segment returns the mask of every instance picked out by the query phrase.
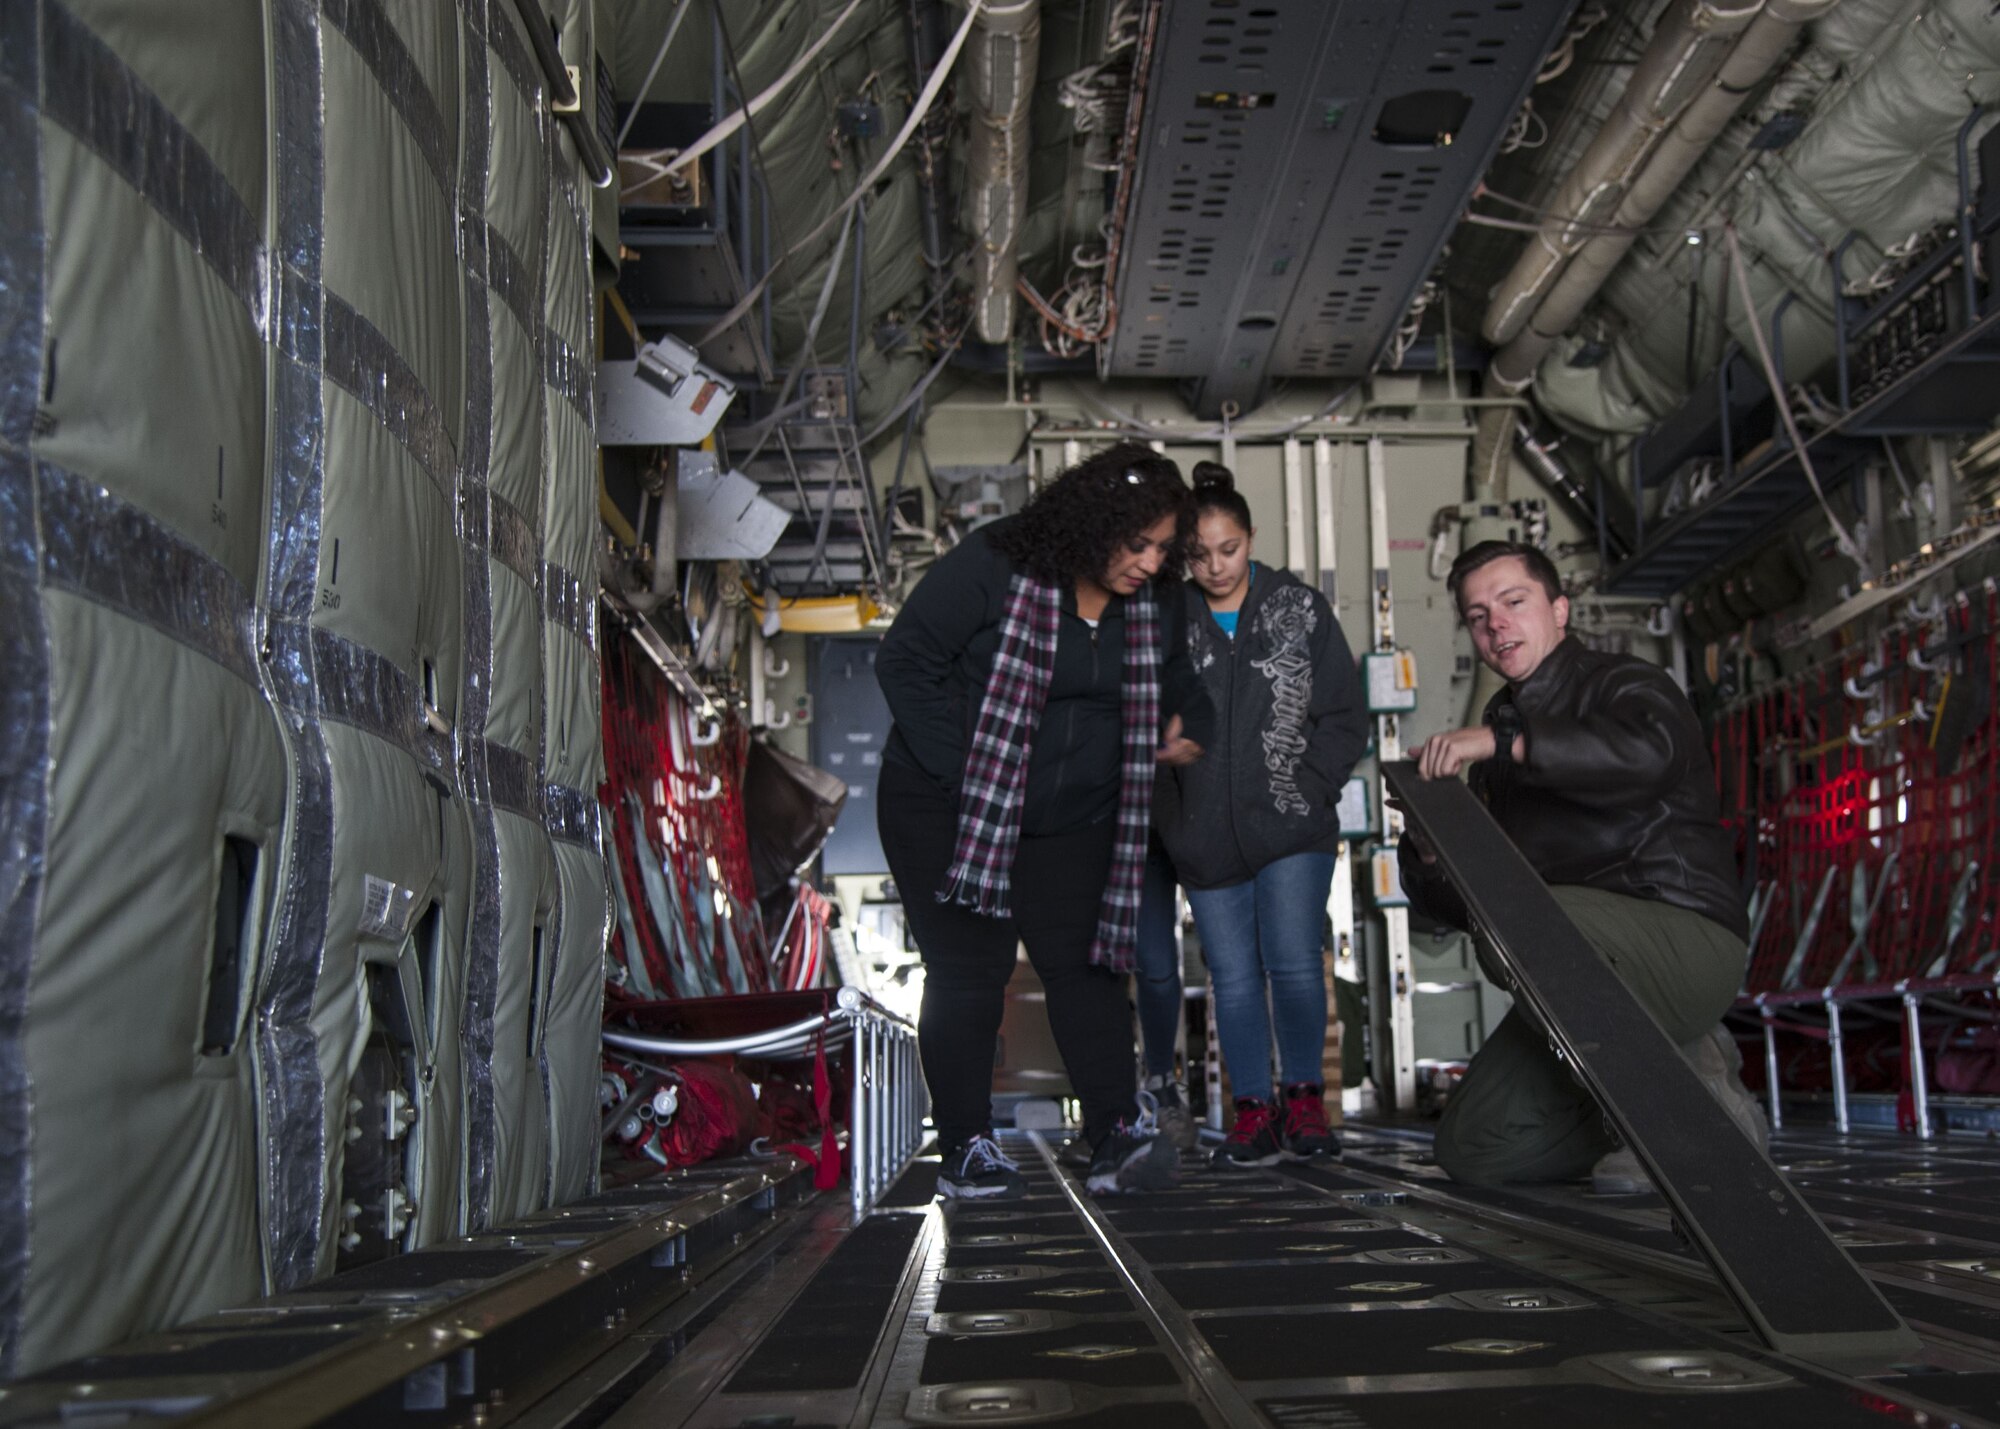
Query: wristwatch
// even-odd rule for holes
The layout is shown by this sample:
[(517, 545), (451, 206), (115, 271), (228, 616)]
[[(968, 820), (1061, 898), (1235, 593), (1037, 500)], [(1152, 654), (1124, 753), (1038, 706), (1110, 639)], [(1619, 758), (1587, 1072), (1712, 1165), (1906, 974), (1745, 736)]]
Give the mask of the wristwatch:
[(1495, 707), (1489, 712), (1487, 723), (1493, 729), (1495, 737), (1495, 758), (1509, 762), (1514, 762), (1514, 747), (1516, 739), (1523, 734), (1524, 729), (1519, 712), (1511, 703), (1504, 703)]

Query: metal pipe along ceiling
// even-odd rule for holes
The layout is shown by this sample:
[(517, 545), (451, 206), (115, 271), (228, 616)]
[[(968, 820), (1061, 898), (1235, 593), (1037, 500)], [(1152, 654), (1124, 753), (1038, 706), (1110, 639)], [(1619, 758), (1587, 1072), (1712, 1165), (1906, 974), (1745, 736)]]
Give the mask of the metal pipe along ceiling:
[(1494, 346), (1503, 346), (1519, 335), (1570, 259), (1593, 236), (1586, 230), (1607, 225), (1667, 131), (1709, 86), (1735, 46), (1738, 37), (1763, 8), (1763, 0), (1683, 0), (1663, 17), (1621, 96), (1550, 205), (1550, 215), (1495, 292), (1482, 332)]
[(1792, 47), (1804, 25), (1831, 9), (1839, 0), (1771, 0), (1736, 41), (1712, 82), (1684, 111), (1670, 130), (1663, 134), (1625, 190), (1609, 224), (1626, 232), (1599, 234), (1582, 243), (1520, 330), (1494, 359), (1488, 370), (1502, 391), (1518, 391), (1529, 385), (1544, 354), (1579, 317), (1636, 241), (1636, 230), (1651, 220), (1663, 207), (1759, 85)]
[(969, 47), (973, 119), (968, 150), (967, 226), (979, 244), (974, 273), (976, 323), (979, 337), (988, 343), (1006, 343), (1012, 337), (1020, 228), (1027, 206), (1030, 107), (1037, 69), (1040, 0), (998, 0), (982, 10)]

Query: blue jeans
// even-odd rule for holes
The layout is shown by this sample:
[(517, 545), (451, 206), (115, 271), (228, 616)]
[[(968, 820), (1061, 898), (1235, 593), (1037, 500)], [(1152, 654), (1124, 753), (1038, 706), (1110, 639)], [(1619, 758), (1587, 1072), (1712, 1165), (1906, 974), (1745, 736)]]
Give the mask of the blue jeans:
[(1321, 1058), (1327, 1032), (1323, 929), (1336, 855), (1306, 851), (1277, 860), (1245, 882), (1209, 890), (1189, 890), (1189, 900), (1211, 974), (1217, 1032), (1235, 1096), (1271, 1100), (1270, 1070), (1273, 1011), (1283, 1083), (1322, 1083)]
[(1176, 878), (1170, 861), (1156, 849), (1149, 852), (1145, 865), (1137, 927), (1137, 997), (1145, 1076), (1174, 1077), (1176, 1044), (1183, 1011), (1180, 951), (1175, 937)]

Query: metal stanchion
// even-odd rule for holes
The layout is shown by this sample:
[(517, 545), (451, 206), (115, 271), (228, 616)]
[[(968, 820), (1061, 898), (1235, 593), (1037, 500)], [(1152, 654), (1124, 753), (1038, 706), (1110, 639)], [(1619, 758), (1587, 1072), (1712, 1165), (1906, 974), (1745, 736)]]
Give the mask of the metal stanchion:
[(1775, 1032), (1775, 1017), (1770, 1007), (1759, 1007), (1763, 1023), (1767, 1085), (1768, 1116), (1771, 1132), (1778, 1132), (1782, 1127), (1782, 1112), (1779, 1079), (1779, 1062)]
[(881, 1190), (881, 1172), (885, 1143), (894, 1132), (883, 1115), (883, 1089), (880, 1065), (881, 1027), (871, 1017), (867, 1024), (869, 1034), (866, 1050), (866, 1061), (870, 1101), (870, 1121), (875, 1130), (868, 1147), (868, 1186), (870, 1205), (879, 1197)]
[(853, 1080), (849, 1116), (849, 1157), (852, 1213), (858, 1223), (898, 1178), (920, 1146), (923, 1105), (921, 1098), (921, 1068), (914, 1027), (872, 1002), (858, 987), (839, 989), (837, 1016), (847, 1021), (851, 1034)]
[(1916, 993), (1904, 992), (1903, 999), (1908, 1040), (1912, 1099), (1918, 1137), (1923, 1140), (1931, 1140), (1933, 1133), (1929, 1107), (1919, 1009), (1920, 1001)]
[(1848, 1101), (1848, 1077), (1845, 1059), (1840, 1006), (1829, 987), (1826, 992), (1825, 1005), (1828, 1017), (1828, 1035), (1836, 1131), (1844, 1136), (1850, 1129)]
[[(870, 1203), (865, 1178), (864, 1156), (869, 1134), (867, 1119), (867, 1092), (862, 1050), (864, 1030), (862, 1022), (857, 1019), (854, 1024), (854, 1039), (852, 1043), (852, 1080), (849, 1125), (849, 1158), (852, 1216), (857, 1223), (866, 1216)], [(844, 988), (841, 1001), (847, 1002)]]
[(740, 1053), (779, 1060), (809, 1057), (822, 1039), (827, 1050), (845, 1044), (850, 1050), (851, 1076), (848, 1155), (852, 1209), (856, 1222), (865, 1216), (920, 1149), (926, 1104), (915, 1027), (870, 1000), (858, 987), (844, 986), (837, 990), (835, 1009), (781, 1027), (725, 1039), (697, 1040), (658, 1037), (621, 1028), (605, 1028), (603, 1036), (606, 1047), (671, 1057)]

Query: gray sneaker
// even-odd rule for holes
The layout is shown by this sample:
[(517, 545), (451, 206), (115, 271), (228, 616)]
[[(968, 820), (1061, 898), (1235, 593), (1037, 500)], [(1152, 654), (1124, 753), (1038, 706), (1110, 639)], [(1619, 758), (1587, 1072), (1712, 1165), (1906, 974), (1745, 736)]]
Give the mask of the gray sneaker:
[(1099, 1195), (1170, 1189), (1180, 1181), (1178, 1154), (1158, 1128), (1153, 1095), (1140, 1089), (1137, 1095), (1138, 1116), (1130, 1122), (1122, 1121), (1097, 1144), (1085, 1183), (1087, 1192)]
[(1718, 1024), (1709, 1034), (1682, 1046), (1682, 1054), (1726, 1113), (1760, 1151), (1769, 1152), (1769, 1124), (1763, 1107), (1742, 1083), (1740, 1072), (1742, 1061), (1740, 1048), (1727, 1029)]
[(1186, 1093), (1179, 1083), (1158, 1074), (1144, 1079), (1143, 1088), (1155, 1097), (1157, 1104), (1156, 1117), (1161, 1134), (1178, 1150), (1192, 1149), (1197, 1142), (1198, 1132), (1187, 1104)]
[(1654, 1186), (1634, 1152), (1628, 1147), (1619, 1147), (1599, 1159), (1591, 1170), (1592, 1191), (1600, 1195), (1635, 1195), (1652, 1191)]

